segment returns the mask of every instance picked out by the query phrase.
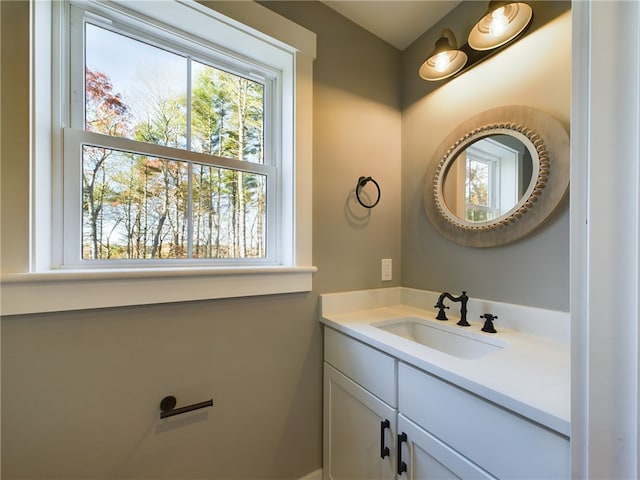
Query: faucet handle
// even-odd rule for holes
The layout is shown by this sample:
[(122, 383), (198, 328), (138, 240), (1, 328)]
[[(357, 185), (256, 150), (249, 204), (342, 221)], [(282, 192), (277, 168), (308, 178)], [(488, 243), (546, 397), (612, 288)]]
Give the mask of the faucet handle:
[(443, 302), (438, 302), (434, 307), (439, 309), (436, 318), (438, 320), (445, 321), (449, 320), (448, 319), (444, 311), (444, 309), (449, 309), (449, 307), (444, 305)]
[(485, 322), (481, 330), (488, 333), (497, 333), (497, 331), (494, 326), (493, 324), (493, 320), (497, 319), (499, 317), (497, 315), (493, 315), (489, 313), (485, 313), (484, 315), (480, 315), (480, 318), (484, 318)]

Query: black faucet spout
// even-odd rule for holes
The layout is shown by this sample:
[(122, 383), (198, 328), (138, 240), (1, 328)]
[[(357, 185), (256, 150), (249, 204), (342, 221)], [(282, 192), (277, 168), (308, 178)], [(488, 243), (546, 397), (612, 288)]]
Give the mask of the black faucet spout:
[(434, 307), (439, 309), (436, 319), (444, 321), (448, 320), (444, 311), (444, 309), (450, 308), (444, 305), (444, 299), (447, 298), (454, 302), (460, 302), (461, 304), (460, 319), (457, 323), (457, 325), (464, 326), (470, 326), (466, 318), (467, 312), (467, 305), (469, 297), (466, 295), (467, 291), (462, 291), (461, 295), (457, 297), (452, 296), (449, 292), (444, 292), (440, 295), (436, 304)]

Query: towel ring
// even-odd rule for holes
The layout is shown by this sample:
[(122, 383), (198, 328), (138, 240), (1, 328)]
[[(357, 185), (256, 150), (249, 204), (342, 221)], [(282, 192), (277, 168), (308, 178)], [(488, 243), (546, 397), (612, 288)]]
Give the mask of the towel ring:
[[(381, 192), (379, 184), (371, 177), (367, 177), (361, 176), (358, 181), (358, 183), (355, 190), (357, 199), (360, 204), (364, 207), (370, 209), (374, 207), (380, 202)], [(377, 197), (374, 203), (369, 205), (364, 203), (360, 197), (359, 192), (370, 180), (377, 188)]]

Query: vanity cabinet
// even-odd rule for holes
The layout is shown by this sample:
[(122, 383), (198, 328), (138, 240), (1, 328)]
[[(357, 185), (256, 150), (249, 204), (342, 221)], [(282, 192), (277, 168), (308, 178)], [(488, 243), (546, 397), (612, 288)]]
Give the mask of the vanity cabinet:
[(556, 479), (569, 478), (569, 438), (542, 426), (472, 393), (331, 328), (325, 326), (323, 476), (325, 480), (364, 479), (456, 479), (533, 478)]
[(324, 365), (324, 387), (325, 391), (324, 410), (324, 427), (325, 431), (323, 473), (325, 479), (340, 480), (354, 479), (381, 480), (394, 479), (395, 456), (396, 410), (385, 403), (327, 364)]

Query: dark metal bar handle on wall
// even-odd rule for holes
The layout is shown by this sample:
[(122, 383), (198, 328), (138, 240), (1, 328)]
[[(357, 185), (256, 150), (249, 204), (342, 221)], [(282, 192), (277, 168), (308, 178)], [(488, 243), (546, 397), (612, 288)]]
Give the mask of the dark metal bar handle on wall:
[(162, 419), (173, 416), (204, 408), (213, 406), (213, 401), (212, 399), (202, 402), (186, 406), (185, 407), (175, 408), (177, 402), (175, 396), (168, 396), (163, 398), (160, 404), (161, 413), (160, 414), (160, 418)]
[[(355, 190), (357, 201), (364, 207), (370, 209), (374, 207), (380, 202), (381, 192), (379, 184), (371, 177), (360, 176)], [(370, 181), (376, 186), (377, 192), (377, 198), (372, 204), (368, 204), (364, 203), (360, 197), (360, 190)]]

